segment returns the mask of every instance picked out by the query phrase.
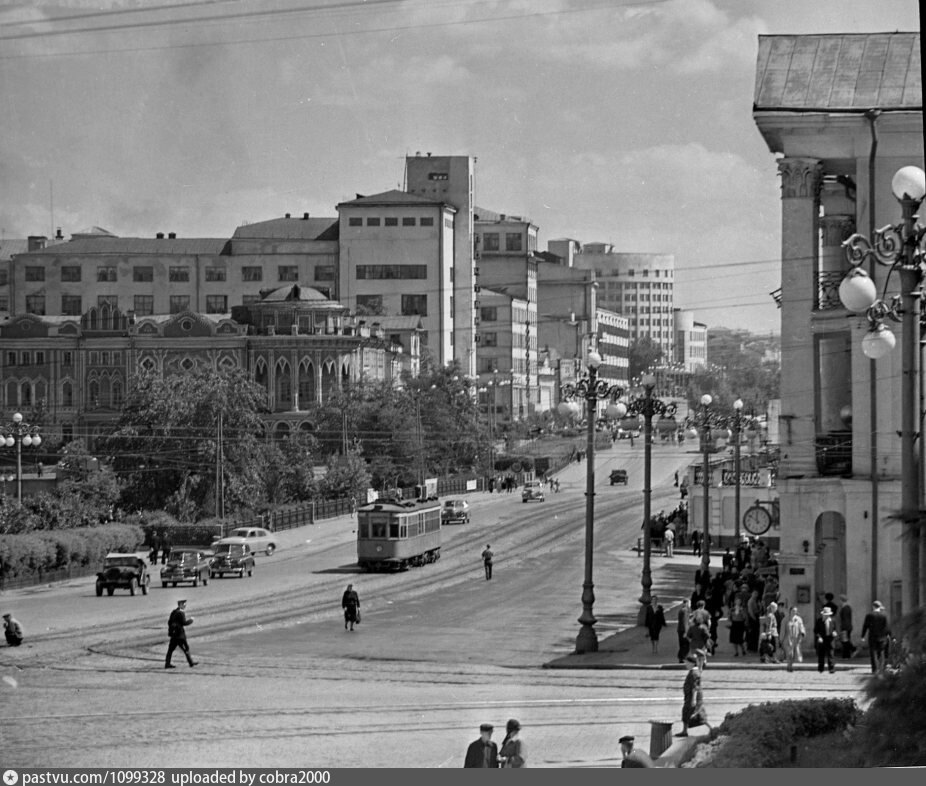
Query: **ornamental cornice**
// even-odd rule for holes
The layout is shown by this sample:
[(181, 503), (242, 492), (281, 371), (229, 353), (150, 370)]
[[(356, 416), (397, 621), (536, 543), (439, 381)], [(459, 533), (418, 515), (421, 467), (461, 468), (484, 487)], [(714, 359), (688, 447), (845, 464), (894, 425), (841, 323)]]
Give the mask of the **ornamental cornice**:
[(782, 199), (797, 198), (819, 200), (823, 179), (823, 165), (818, 159), (804, 158), (791, 158), (787, 157), (778, 160), (778, 166), (781, 177)]

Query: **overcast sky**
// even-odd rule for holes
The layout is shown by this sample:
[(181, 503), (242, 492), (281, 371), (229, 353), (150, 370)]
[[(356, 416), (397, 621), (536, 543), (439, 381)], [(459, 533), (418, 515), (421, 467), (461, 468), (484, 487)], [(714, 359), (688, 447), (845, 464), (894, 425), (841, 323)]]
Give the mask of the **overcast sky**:
[(339, 201), (402, 186), (405, 154), (471, 155), (477, 158), (476, 202), (484, 208), (527, 217), (540, 227), (542, 249), (555, 237), (612, 242), (618, 251), (674, 253), (677, 271), (676, 305), (694, 310), (707, 324), (779, 332), (779, 313), (768, 293), (779, 285), (780, 207), (776, 165), (751, 117), (758, 35), (764, 34), (914, 31), (919, 29), (917, 0), (497, 0), (123, 0), (69, 0), (60, 4), (0, 2), (0, 233), (8, 238), (101, 226), (116, 235), (150, 237), (161, 231), (189, 237), (227, 237), (242, 223), (307, 212), (333, 218)]

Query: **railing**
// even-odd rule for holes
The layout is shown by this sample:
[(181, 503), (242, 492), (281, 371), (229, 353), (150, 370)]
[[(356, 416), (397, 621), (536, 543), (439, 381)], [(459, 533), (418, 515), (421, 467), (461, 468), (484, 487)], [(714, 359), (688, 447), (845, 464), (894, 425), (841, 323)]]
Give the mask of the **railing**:
[(817, 435), (815, 442), (817, 470), (820, 476), (852, 476), (852, 434), (850, 430), (844, 432), (831, 432), (827, 434)]
[(51, 570), (43, 570), (39, 569), (36, 573), (25, 576), (21, 576), (14, 578), (4, 578), (0, 575), (0, 586), (4, 591), (45, 584), (64, 581), (96, 575), (100, 569), (98, 565), (87, 565), (83, 566), (65, 567)]

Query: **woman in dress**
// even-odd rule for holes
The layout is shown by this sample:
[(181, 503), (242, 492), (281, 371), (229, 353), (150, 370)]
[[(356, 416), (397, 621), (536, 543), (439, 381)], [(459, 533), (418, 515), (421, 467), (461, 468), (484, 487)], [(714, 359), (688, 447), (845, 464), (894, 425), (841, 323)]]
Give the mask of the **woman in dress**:
[(730, 612), (730, 642), (734, 647), (734, 655), (738, 656), (742, 655), (745, 656), (746, 652), (744, 644), (745, 640), (746, 622), (746, 612), (741, 597), (734, 597), (733, 606)]
[(782, 623), (782, 646), (784, 650), (787, 664), (787, 671), (793, 671), (793, 664), (796, 659), (798, 663), (802, 663), (802, 644), (806, 634), (805, 626), (797, 607), (790, 607), (790, 617)]
[(349, 583), (342, 597), (342, 607), (344, 612), (345, 628), (353, 631), (355, 624), (359, 623), (360, 619), (359, 609), (360, 605), (359, 596), (357, 592), (353, 589), (353, 585)]
[(658, 642), (662, 628), (666, 627), (666, 621), (663, 608), (661, 604), (656, 604), (656, 597), (653, 596), (651, 604), (647, 606), (645, 625), (648, 631), (648, 635), (651, 641), (653, 654), (658, 654)]
[(707, 719), (706, 711), (703, 705), (703, 696), (701, 686), (701, 671), (697, 656), (689, 655), (686, 659), (688, 670), (683, 688), (684, 700), (682, 711), (682, 732), (675, 736), (687, 737), (689, 727), (705, 725), (710, 729)]
[(506, 735), (498, 754), (499, 768), (526, 768), (526, 747), (519, 737), (519, 733), (521, 729), (520, 723), (515, 719), (509, 719), (506, 728)]
[(760, 649), (761, 653), (760, 659), (762, 663), (778, 663), (776, 654), (778, 650), (779, 640), (779, 623), (777, 615), (777, 604), (773, 602), (768, 605), (765, 612), (761, 618), (760, 629), (761, 645)]

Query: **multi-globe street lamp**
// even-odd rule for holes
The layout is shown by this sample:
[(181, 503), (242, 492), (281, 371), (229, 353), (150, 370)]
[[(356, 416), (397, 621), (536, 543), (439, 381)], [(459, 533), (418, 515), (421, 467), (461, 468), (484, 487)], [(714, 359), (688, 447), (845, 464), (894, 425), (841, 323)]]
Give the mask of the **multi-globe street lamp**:
[(651, 573), (651, 479), (653, 420), (655, 416), (673, 418), (677, 408), (675, 403), (665, 403), (653, 395), (657, 377), (649, 372), (642, 376), (643, 396), (634, 397), (625, 405), (621, 401), (609, 408), (609, 414), (619, 418), (627, 415), (642, 415), (644, 419), (644, 455), (643, 524), (644, 528), (643, 543), (643, 568), (641, 578), (642, 593), (640, 598), (642, 618), (651, 601), (652, 578)]
[(733, 404), (734, 414), (730, 421), (730, 427), (733, 435), (734, 447), (735, 502), (734, 507), (734, 541), (737, 545), (740, 541), (741, 505), (741, 455), (740, 450), (743, 429), (751, 430), (756, 428), (757, 421), (753, 415), (743, 415), (744, 402), (740, 399), (736, 399)]
[(602, 362), (601, 355), (592, 349), (587, 355), (587, 373), (574, 384), (564, 384), (561, 389), (562, 400), (558, 407), (559, 413), (564, 416), (574, 414), (573, 399), (584, 398), (586, 405), (586, 415), (587, 419), (585, 565), (582, 598), (583, 611), (578, 621), (581, 625), (576, 642), (576, 653), (580, 654), (598, 651), (598, 641), (594, 626), (597, 621), (593, 612), (594, 601), (593, 568), (594, 521), (594, 439), (597, 416), (597, 404), (599, 400), (609, 399), (613, 402), (623, 394), (623, 389), (616, 385), (609, 385), (607, 381), (598, 379), (598, 369)]
[(2, 438), (4, 447), (16, 447), (16, 463), (17, 501), (22, 504), (22, 447), (39, 446), (42, 442), (38, 426), (23, 422), (23, 415), (17, 412), (13, 416), (11, 422), (2, 427)]
[[(902, 222), (875, 230), (872, 239), (856, 232), (843, 243), (851, 269), (839, 286), (840, 300), (849, 311), (866, 313), (870, 328), (862, 342), (862, 352), (873, 361), (882, 358), (894, 348), (896, 339), (883, 320), (888, 319), (902, 324), (901, 445), (901, 492), (902, 550), (901, 554), (902, 608), (904, 614), (909, 613), (926, 600), (926, 591), (916, 585), (917, 562), (921, 572), (926, 566), (926, 549), (921, 531), (917, 537), (920, 522), (920, 484), (915, 443), (917, 436), (916, 417), (920, 407), (917, 400), (918, 358), (921, 286), (923, 278), (924, 250), (921, 245), (926, 229), (917, 222), (917, 212), (926, 194), (926, 173), (916, 166), (906, 166), (897, 171), (892, 180), (892, 192), (901, 205)], [(867, 261), (890, 267), (880, 298), (875, 283), (862, 266)], [(891, 276), (896, 270), (899, 274), (902, 294), (892, 296), (889, 304), (885, 299)], [(920, 586), (926, 582), (926, 577), (919, 575)]]

